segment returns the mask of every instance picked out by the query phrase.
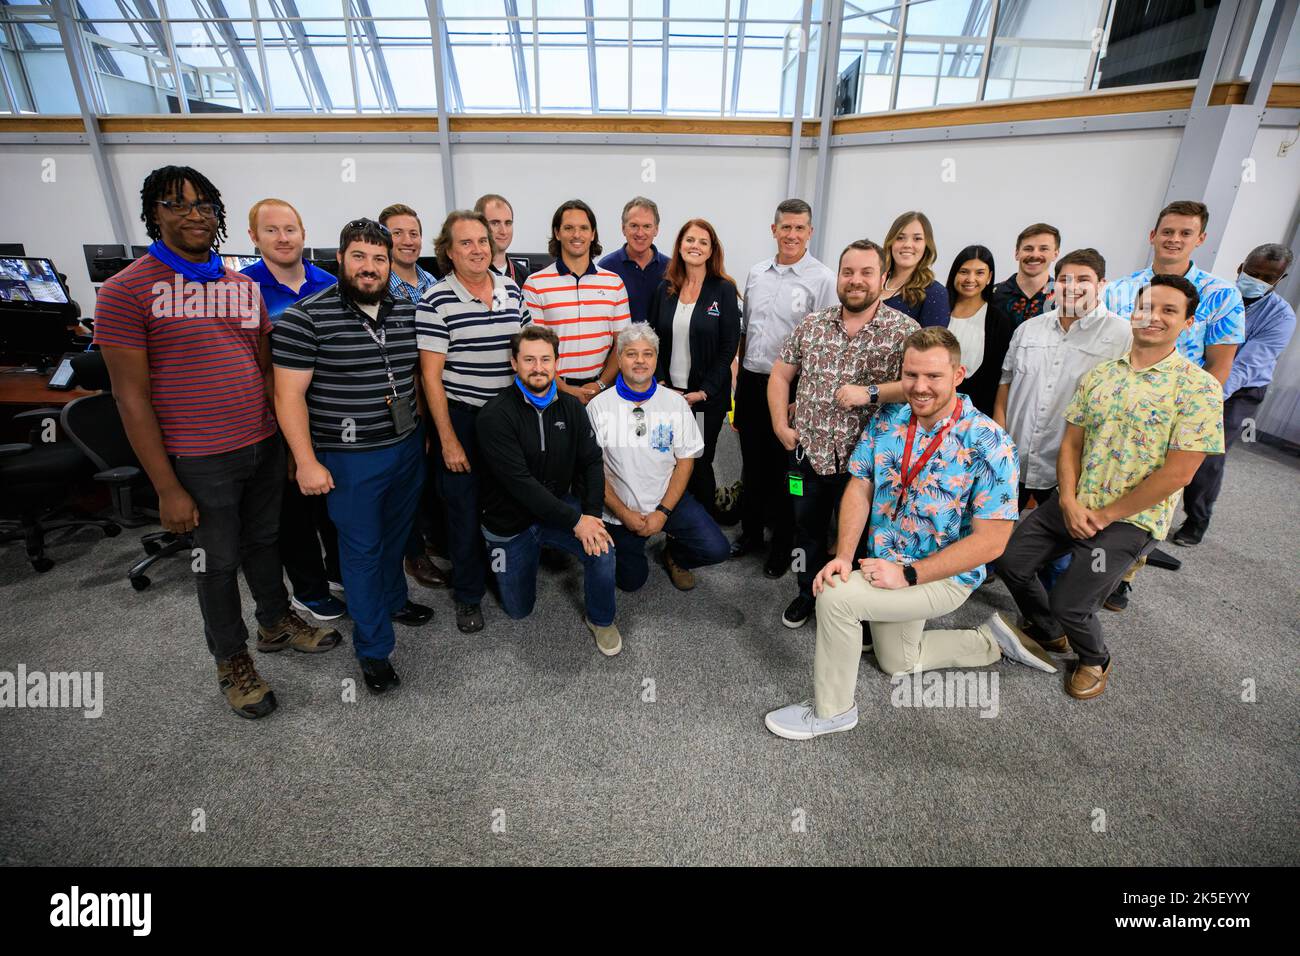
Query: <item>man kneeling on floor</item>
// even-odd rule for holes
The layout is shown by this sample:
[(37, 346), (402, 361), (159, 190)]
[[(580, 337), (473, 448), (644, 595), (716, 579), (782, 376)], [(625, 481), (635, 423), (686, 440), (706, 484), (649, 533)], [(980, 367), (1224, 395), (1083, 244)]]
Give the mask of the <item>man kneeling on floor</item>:
[(539, 556), (542, 547), (565, 551), (583, 559), (586, 623), (603, 655), (614, 656), (621, 650), (621, 635), (615, 624), (615, 558), (613, 542), (601, 518), (605, 483), (601, 451), (581, 400), (556, 388), (556, 373), (559, 339), (553, 329), (533, 323), (511, 337), (511, 364), (516, 374), (513, 382), (485, 404), (478, 418), (479, 445), (485, 465), (481, 486), (482, 524), (491, 567), (498, 583), (502, 608), (513, 619), (528, 617), (535, 605)]
[[(929, 326), (910, 335), (904, 343), (901, 380), (907, 404), (885, 404), (866, 429), (849, 462), (850, 479), (841, 498), (837, 553), (815, 578), (817, 633), (814, 669), (815, 698), (768, 713), (765, 726), (778, 736), (799, 740), (854, 728), (859, 718), (853, 695), (862, 648), (862, 621), (871, 622), (876, 657), (882, 670), (892, 675), (951, 667), (984, 667), (1004, 657), (1052, 673), (1056, 668), (1035, 656), (997, 614), (976, 629), (924, 631), (925, 619), (948, 614), (961, 606), (986, 577), (985, 565), (1000, 556), (1011, 535), (1017, 515), (1017, 454), (1007, 434), (956, 390), (964, 378), (959, 341), (946, 328)], [(853, 550), (871, 514), (870, 557), (860, 560), (860, 575), (853, 570)]]
[(688, 404), (681, 394), (654, 381), (660, 339), (646, 323), (635, 323), (619, 333), (616, 344), (619, 369), (614, 386), (589, 402), (587, 411), (604, 454), (605, 484), (605, 523), (616, 545), (616, 584), (623, 591), (635, 591), (644, 585), (649, 572), (645, 551), (646, 541), (661, 530), (668, 534), (662, 557), (673, 585), (683, 591), (696, 587), (692, 568), (722, 562), (730, 556), (730, 544), (704, 506), (686, 491), (696, 457), (704, 450), (704, 439)]

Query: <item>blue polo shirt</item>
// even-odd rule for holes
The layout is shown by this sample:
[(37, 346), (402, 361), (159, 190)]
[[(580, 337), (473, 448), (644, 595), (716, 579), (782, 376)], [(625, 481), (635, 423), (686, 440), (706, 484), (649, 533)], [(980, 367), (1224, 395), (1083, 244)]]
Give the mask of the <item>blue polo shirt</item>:
[(278, 281), (262, 259), (240, 271), (245, 275), (257, 282), (270, 319), (274, 324), (283, 311), (298, 301), (336, 284), (337, 280), (334, 276), (304, 259), (305, 281), (300, 290), (296, 292)]
[(652, 259), (644, 269), (629, 257), (625, 245), (606, 255), (597, 263), (600, 267), (614, 272), (620, 276), (628, 293), (631, 318), (632, 322), (646, 322), (652, 296), (665, 275), (670, 260), (652, 245)]

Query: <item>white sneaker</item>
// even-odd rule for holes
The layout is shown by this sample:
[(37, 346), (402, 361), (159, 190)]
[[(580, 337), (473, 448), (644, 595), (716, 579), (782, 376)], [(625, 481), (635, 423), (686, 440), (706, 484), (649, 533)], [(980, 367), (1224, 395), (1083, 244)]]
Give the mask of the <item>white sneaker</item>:
[(1032, 653), (1025, 642), (1029, 640), (1016, 628), (1008, 624), (999, 614), (995, 612), (985, 624), (999, 645), (1003, 658), (1049, 673), (1057, 673), (1057, 667)]
[(769, 712), (765, 718), (765, 726), (775, 735), (792, 740), (807, 740), (819, 735), (852, 730), (858, 723), (858, 712), (855, 705), (840, 715), (825, 719), (816, 718), (814, 701), (810, 699)]

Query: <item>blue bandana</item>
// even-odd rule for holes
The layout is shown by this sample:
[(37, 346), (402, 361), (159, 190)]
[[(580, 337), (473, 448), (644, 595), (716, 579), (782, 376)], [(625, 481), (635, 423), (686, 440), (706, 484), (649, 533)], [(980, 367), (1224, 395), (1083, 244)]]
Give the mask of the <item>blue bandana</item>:
[(546, 409), (557, 397), (557, 385), (553, 379), (548, 391), (541, 396), (537, 395), (525, 386), (518, 376), (515, 376), (515, 383), (517, 387), (530, 404), (540, 411)]
[(620, 371), (615, 379), (615, 387), (619, 396), (631, 402), (643, 402), (652, 397), (658, 387), (652, 376), (650, 387), (644, 392), (638, 392), (632, 389), (625, 381)]
[(206, 263), (197, 263), (183, 258), (169, 248), (159, 239), (153, 242), (148, 249), (148, 253), (187, 279), (201, 283), (211, 282), (221, 279), (224, 273), (221, 258), (212, 250)]

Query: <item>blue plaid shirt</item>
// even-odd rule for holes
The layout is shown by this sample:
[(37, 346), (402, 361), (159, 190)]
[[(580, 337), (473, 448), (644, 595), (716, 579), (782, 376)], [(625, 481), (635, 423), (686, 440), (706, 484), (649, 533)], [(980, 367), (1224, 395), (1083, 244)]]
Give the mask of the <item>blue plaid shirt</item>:
[(424, 294), (436, 284), (438, 280), (432, 275), (417, 264), (416, 267), (418, 286), (406, 282), (394, 271), (390, 271), (389, 290), (394, 299), (406, 299), (418, 305)]

